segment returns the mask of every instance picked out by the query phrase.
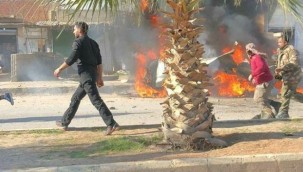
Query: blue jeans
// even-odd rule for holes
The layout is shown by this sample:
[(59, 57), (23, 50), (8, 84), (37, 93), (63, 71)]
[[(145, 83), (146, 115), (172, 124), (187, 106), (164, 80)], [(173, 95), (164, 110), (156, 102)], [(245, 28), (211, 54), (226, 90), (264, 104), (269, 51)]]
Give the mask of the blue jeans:
[(96, 84), (96, 77), (97, 75), (96, 70), (88, 70), (79, 74), (80, 78), (80, 83), (78, 87), (74, 93), (71, 99), (71, 102), (68, 109), (65, 112), (63, 116), (61, 121), (63, 126), (68, 126), (75, 115), (77, 111), (81, 101), (86, 95), (87, 94), (91, 102), (99, 112), (100, 115), (104, 122), (107, 126), (112, 126), (116, 124), (116, 122), (113, 118), (112, 114), (108, 108), (105, 103), (101, 98), (98, 91)]

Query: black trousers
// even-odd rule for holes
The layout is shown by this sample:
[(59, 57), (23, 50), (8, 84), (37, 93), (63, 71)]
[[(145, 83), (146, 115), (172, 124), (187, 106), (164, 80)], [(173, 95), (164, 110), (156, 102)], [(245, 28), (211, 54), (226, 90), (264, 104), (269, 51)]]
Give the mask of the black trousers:
[(80, 83), (78, 87), (74, 93), (71, 99), (71, 102), (68, 109), (65, 112), (63, 116), (61, 121), (63, 126), (68, 126), (75, 115), (77, 111), (81, 101), (86, 95), (87, 94), (91, 102), (96, 108), (98, 110), (101, 117), (107, 126), (113, 126), (116, 122), (113, 118), (112, 114), (100, 96), (96, 85), (96, 77), (97, 75), (96, 70), (88, 70), (83, 72), (80, 74)]

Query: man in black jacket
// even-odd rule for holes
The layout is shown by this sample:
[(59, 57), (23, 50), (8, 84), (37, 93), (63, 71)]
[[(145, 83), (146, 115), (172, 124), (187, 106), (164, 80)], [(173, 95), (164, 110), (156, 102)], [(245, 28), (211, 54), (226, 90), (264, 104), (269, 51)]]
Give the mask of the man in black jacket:
[(91, 102), (96, 108), (99, 112), (100, 115), (107, 126), (107, 131), (106, 129), (105, 135), (109, 135), (113, 132), (118, 129), (119, 125), (113, 118), (112, 114), (100, 96), (97, 87), (101, 87), (104, 85), (102, 75), (102, 59), (99, 48), (98, 44), (92, 39), (88, 37), (87, 33), (88, 29), (88, 25), (84, 22), (75, 22), (73, 34), (75, 35), (75, 40), (72, 46), (72, 52), (68, 59), (59, 66), (54, 72), (54, 77), (59, 77), (59, 75), (62, 71), (76, 62), (78, 69), (78, 73), (80, 77), (80, 83), (77, 89), (71, 98), (71, 102), (69, 108), (65, 112), (63, 116), (61, 121), (57, 121), (56, 125), (66, 130), (74, 116), (79, 106), (81, 101), (86, 94), (88, 95)]

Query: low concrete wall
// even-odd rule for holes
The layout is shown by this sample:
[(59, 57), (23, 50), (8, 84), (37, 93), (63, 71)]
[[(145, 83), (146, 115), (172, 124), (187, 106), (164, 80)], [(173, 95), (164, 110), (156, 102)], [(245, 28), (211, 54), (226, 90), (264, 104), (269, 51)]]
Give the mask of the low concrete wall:
[(60, 64), (59, 61), (64, 61), (61, 59), (59, 59), (55, 57), (52, 53), (34, 53), (32, 54), (12, 54), (11, 57), (11, 81), (37, 81), (54, 80), (53, 72), (56, 67)]

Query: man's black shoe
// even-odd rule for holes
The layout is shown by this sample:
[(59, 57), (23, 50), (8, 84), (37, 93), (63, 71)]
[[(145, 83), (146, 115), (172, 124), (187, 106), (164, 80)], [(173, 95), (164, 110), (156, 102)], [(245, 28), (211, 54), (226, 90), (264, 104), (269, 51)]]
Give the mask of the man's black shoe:
[(290, 118), (289, 114), (287, 113), (289, 112), (287, 112), (281, 111), (283, 112), (279, 112), (276, 116), (277, 119), (286, 119)]
[(116, 123), (112, 126), (108, 126), (106, 130), (105, 135), (111, 135), (114, 131), (119, 130), (119, 126), (120, 127), (118, 123)]
[(60, 128), (61, 129), (65, 130), (66, 131), (68, 127), (69, 126), (64, 126), (61, 121), (56, 121), (56, 126)]

